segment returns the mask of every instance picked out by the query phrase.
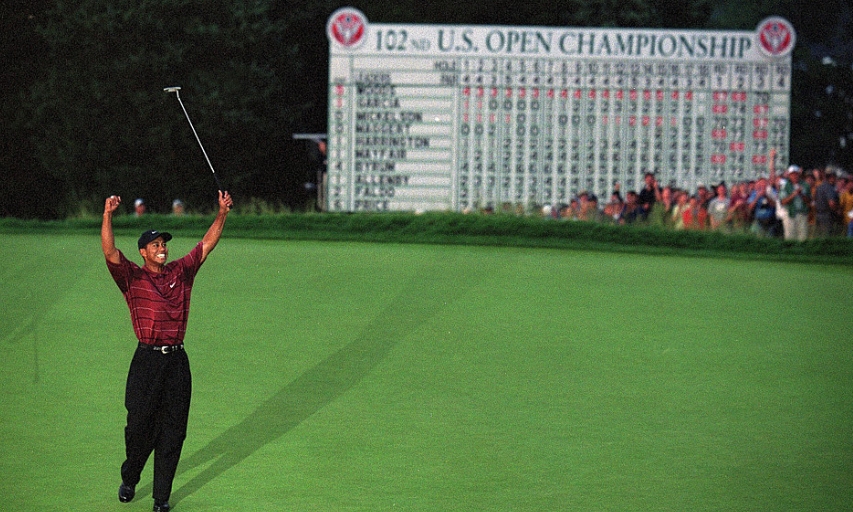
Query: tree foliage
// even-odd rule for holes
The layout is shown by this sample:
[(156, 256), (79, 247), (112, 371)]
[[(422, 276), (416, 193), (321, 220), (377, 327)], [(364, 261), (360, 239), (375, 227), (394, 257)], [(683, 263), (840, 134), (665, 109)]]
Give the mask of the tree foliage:
[(58, 2), (46, 13), (38, 31), (48, 46), (46, 77), (31, 85), (28, 128), (39, 133), (34, 145), (37, 158), (73, 200), (90, 199), (121, 192), (165, 203), (176, 197), (211, 203), (213, 184), (210, 172), (175, 96), (162, 91), (167, 86), (182, 86), (182, 99), (212, 161), (234, 192), (246, 192), (258, 185), (275, 189), (284, 165), (277, 140), (295, 121), (294, 111), (286, 101), (285, 85), (298, 81), (297, 67), (281, 65), (297, 50), (283, 39), (287, 21), (270, 17), (271, 2), (167, 0), (131, 1), (88, 0), (77, 3)]
[[(850, 132), (851, 67), (851, 8), (841, 0), (764, 0), (745, 4), (737, 0), (550, 0), (465, 2), (409, 0), (332, 1), (224, 0), (11, 0), (0, 5), (1, 50), (4, 62), (2, 115), (7, 128), (2, 138), (0, 165), (6, 178), (0, 185), (0, 216), (55, 217), (77, 213), (83, 204), (98, 209), (103, 197), (117, 192), (127, 199), (144, 196), (155, 211), (165, 211), (173, 198), (183, 198), (192, 210), (213, 207), (214, 181), (178, 102), (163, 87), (182, 86), (181, 97), (218, 175), (239, 201), (253, 197), (299, 210), (309, 201), (304, 184), (314, 179), (306, 144), (292, 140), (294, 132), (326, 132), (328, 47), (324, 27), (329, 14), (341, 6), (356, 5), (374, 22), (572, 26), (753, 29), (764, 16), (778, 13), (791, 19), (799, 33), (795, 81), (792, 155), (803, 165), (820, 165), (826, 159), (853, 169), (853, 139), (845, 150), (838, 141)], [(837, 51), (835, 67), (824, 65), (816, 55)], [(835, 26), (825, 24), (825, 12), (841, 13)]]

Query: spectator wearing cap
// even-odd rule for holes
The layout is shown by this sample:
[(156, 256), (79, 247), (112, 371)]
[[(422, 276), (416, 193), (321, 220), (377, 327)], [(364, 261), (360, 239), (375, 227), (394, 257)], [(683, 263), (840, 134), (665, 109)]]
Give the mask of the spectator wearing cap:
[(811, 191), (809, 185), (802, 180), (800, 167), (792, 166), (789, 170), (787, 179), (780, 188), (779, 195), (780, 206), (785, 209), (788, 214), (782, 218), (783, 223), (784, 239), (802, 241), (806, 240), (808, 236), (808, 216), (811, 197)]
[(139, 217), (145, 214), (147, 208), (145, 203), (142, 198), (137, 198), (134, 202), (134, 206), (135, 216)]
[(172, 204), (172, 211), (173, 215), (178, 216), (183, 216), (185, 212), (185, 207), (183, 202), (179, 199), (175, 199)]
[(788, 214), (787, 208), (783, 207), (781, 203), (780, 196), (781, 191), (787, 181), (787, 177), (792, 170), (799, 169), (797, 165), (791, 165), (782, 175), (776, 176), (771, 175), (771, 179), (768, 180), (767, 195), (774, 201), (775, 207), (775, 212), (778, 222), (779, 220), (783, 225)]

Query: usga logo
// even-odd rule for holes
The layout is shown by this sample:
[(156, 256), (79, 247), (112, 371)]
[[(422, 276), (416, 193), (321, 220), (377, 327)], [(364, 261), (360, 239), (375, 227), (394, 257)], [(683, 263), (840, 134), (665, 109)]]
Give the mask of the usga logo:
[(367, 19), (363, 13), (356, 9), (350, 7), (347, 7), (336, 10), (330, 17), (327, 23), (327, 33), (329, 40), (345, 48), (356, 48), (364, 42), (367, 28)]
[(764, 54), (770, 57), (781, 57), (789, 54), (794, 48), (796, 36), (793, 27), (786, 19), (776, 16), (767, 18), (758, 24), (757, 31), (757, 35), (759, 47)]

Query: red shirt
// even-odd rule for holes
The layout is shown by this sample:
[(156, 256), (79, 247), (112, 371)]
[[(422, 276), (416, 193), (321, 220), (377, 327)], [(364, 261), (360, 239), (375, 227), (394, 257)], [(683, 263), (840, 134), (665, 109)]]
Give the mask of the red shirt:
[(124, 296), (129, 308), (134, 331), (139, 341), (146, 344), (159, 345), (174, 345), (183, 343), (189, 312), (191, 292), (195, 276), (201, 265), (202, 243), (200, 242), (183, 258), (167, 263), (164, 267), (162, 273), (154, 273), (130, 261), (119, 251), (120, 263), (114, 264), (107, 261), (109, 271)]

